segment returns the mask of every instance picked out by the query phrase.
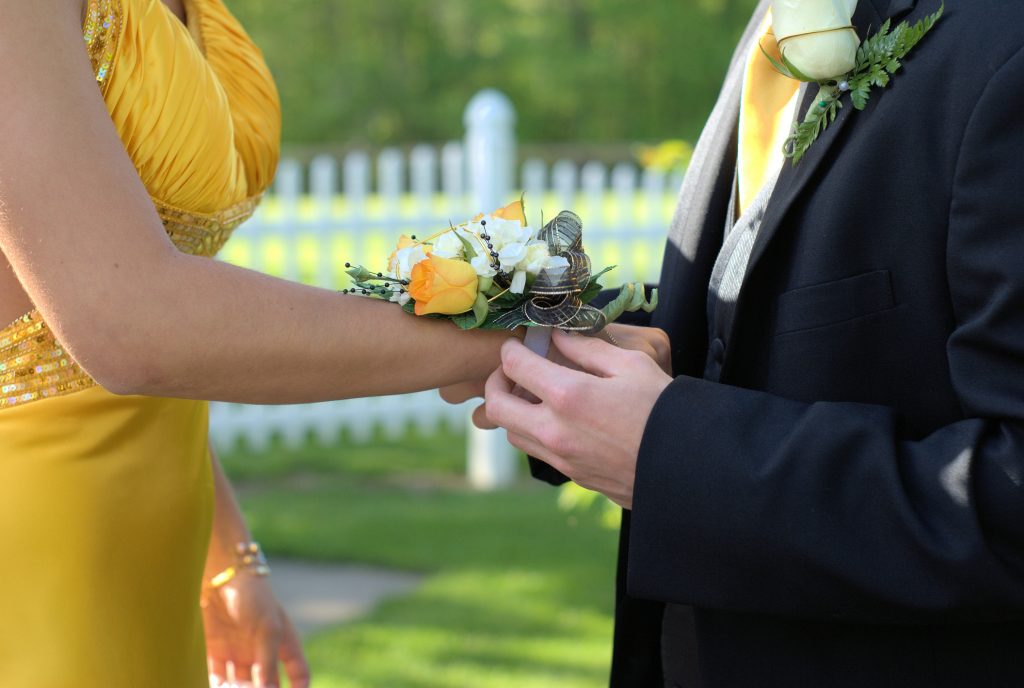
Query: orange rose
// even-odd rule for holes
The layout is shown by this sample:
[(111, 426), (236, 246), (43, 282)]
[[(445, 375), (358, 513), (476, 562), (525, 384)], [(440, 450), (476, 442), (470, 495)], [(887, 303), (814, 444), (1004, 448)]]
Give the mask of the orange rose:
[[(492, 213), (491, 216), (500, 219), (518, 221), (523, 227), (527, 226), (527, 221), (525, 215), (523, 200), (519, 200)], [(474, 222), (478, 222), (487, 215), (481, 214), (474, 218)]]
[(413, 267), (408, 292), (415, 301), (415, 315), (439, 314), (450, 315), (461, 314), (471, 310), (477, 298), (478, 288), (478, 277), (474, 268), (466, 262), (429, 255), (427, 260), (421, 261)]

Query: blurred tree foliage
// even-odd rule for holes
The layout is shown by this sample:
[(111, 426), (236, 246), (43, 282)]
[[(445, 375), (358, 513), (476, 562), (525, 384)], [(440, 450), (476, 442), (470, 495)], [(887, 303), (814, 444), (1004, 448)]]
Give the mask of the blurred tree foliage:
[(470, 97), (482, 87), (497, 87), (511, 96), (519, 114), (519, 136), (524, 141), (615, 141), (695, 137), (707, 116), (738, 37), (756, 0), (228, 0), (229, 5), (262, 47), (279, 83), (285, 109), (285, 141), (292, 144), (358, 142), (372, 145), (449, 139), (461, 136), (463, 110)]

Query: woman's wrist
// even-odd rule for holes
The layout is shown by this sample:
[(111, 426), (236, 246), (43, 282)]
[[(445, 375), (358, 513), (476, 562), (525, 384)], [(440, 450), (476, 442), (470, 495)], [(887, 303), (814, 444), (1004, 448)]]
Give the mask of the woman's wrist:
[(260, 578), (268, 577), (272, 571), (259, 543), (253, 541), (237, 542), (233, 549), (233, 558), (229, 564), (219, 569), (207, 567), (207, 578), (204, 582), (204, 587), (208, 590), (216, 590), (227, 585), (241, 576), (250, 576)]

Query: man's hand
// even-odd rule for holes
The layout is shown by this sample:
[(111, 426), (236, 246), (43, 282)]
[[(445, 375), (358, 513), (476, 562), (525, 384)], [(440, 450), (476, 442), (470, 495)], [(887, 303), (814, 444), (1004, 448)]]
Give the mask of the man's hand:
[[(581, 370), (574, 370), (535, 355), (518, 341), (507, 341), (502, 349), (502, 368), (494, 372), (485, 384), (486, 416), (491, 423), (508, 429), (509, 442), (527, 453), (544, 461), (583, 487), (600, 492), (627, 509), (631, 509), (637, 457), (646, 423), (657, 400), (673, 378), (649, 355), (635, 350), (625, 350), (597, 339), (554, 332), (553, 342), (562, 356)], [(531, 403), (514, 392), (515, 383), (538, 399), (540, 403)]]
[[(661, 329), (649, 327), (641, 327), (619, 324), (611, 324), (605, 330), (622, 349), (637, 351), (645, 354), (655, 361), (667, 374), (671, 374), (671, 353), (668, 335)], [(479, 379), (440, 389), (440, 394), (445, 401), (452, 404), (459, 404), (471, 399), (484, 396), (486, 379)], [(473, 418), (475, 425), (484, 429), (493, 429), (497, 427), (487, 419), (485, 406), (481, 405), (474, 413)], [(552, 347), (549, 357), (551, 361), (570, 368), (579, 369), (559, 351), (557, 347)]]

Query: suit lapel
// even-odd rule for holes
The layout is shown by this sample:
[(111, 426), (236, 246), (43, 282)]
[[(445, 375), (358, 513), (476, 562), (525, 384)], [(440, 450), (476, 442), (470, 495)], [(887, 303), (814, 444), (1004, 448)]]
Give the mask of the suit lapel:
[(676, 211), (669, 230), (665, 261), (660, 282), (662, 302), (655, 314), (654, 324), (668, 331), (673, 342), (673, 363), (678, 374), (700, 374), (707, 346), (706, 317), (707, 291), (712, 267), (722, 244), (726, 213), (734, 181), (738, 120), (745, 60), (757, 30), (770, 5), (770, 0), (762, 0), (738, 45), (718, 100), (696, 146), (690, 166), (680, 191)]
[(915, 8), (918, 0), (892, 0), (888, 8), (880, 8), (879, 12), (885, 16), (882, 18), (891, 18), (894, 22), (901, 20)]
[[(734, 170), (726, 162), (734, 159), (745, 59), (759, 26), (771, 4), (771, 0), (761, 0), (735, 51), (717, 102), (698, 141), (686, 176), (680, 191), (679, 201), (669, 232), (669, 240), (688, 258), (692, 259), (697, 244), (709, 221), (721, 225), (718, 218), (709, 218), (707, 212), (716, 186), (721, 184), (725, 176), (732, 177)], [(722, 230), (720, 225), (712, 229)]]
[[(821, 170), (824, 163), (834, 154), (832, 148), (856, 111), (846, 96), (836, 119), (809, 149), (803, 159), (796, 165), (786, 162), (780, 176), (761, 227), (756, 238), (747, 270), (748, 277), (775, 236), (796, 199)], [(883, 11), (888, 11), (886, 0), (860, 0), (854, 18), (854, 23), (862, 39), (866, 37), (869, 30), (873, 33), (880, 27), (884, 20), (875, 4), (883, 6)], [(803, 118), (810, 108), (816, 106), (818, 87), (814, 84), (809, 84), (799, 111), (799, 117)], [(893, 6), (907, 6), (904, 10), (908, 12), (916, 0), (893, 0)]]

